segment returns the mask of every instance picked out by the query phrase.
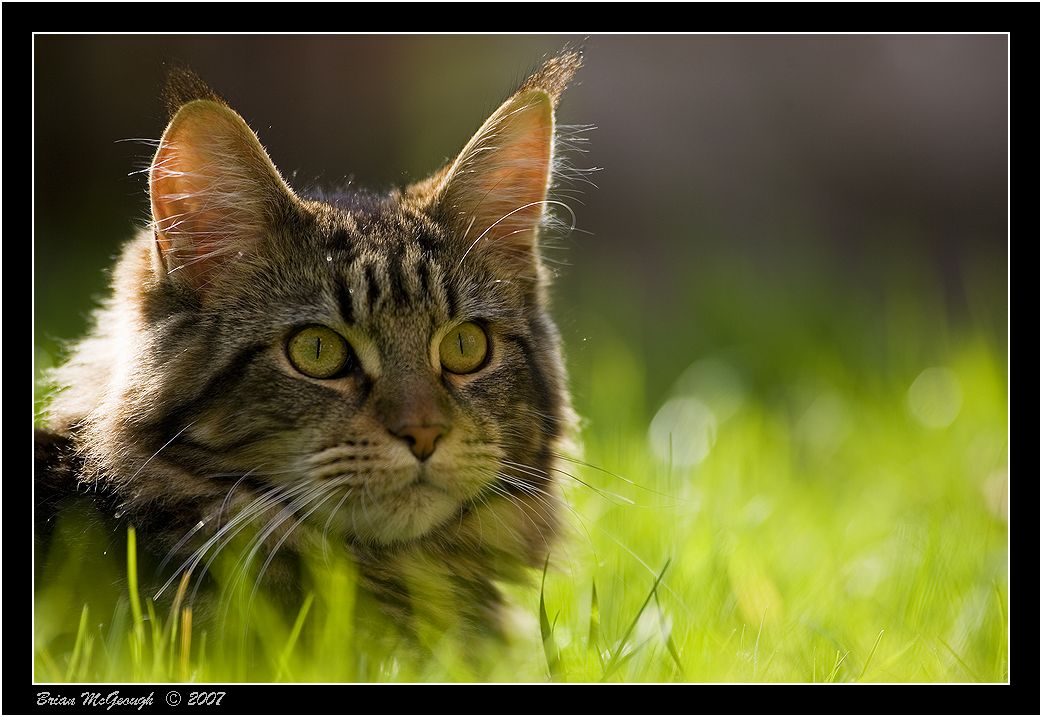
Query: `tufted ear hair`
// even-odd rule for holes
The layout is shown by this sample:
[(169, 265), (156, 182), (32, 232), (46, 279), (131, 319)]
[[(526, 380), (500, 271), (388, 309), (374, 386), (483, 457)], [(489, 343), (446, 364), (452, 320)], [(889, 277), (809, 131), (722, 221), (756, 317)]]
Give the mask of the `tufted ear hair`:
[(180, 106), (166, 128), (150, 169), (149, 192), (160, 270), (171, 279), (198, 291), (210, 283), (215, 271), (249, 252), (252, 245), (265, 237), (278, 217), (296, 202), (296, 198), (275, 167), (256, 135), (236, 112), (212, 95), (204, 99), (194, 99)]
[(559, 97), (582, 62), (580, 52), (567, 51), (549, 60), (489, 117), (450, 165), (429, 181), (430, 210), (440, 222), (448, 225), (465, 252), (493, 252), (499, 262), (522, 274), (533, 274), (539, 267), (538, 230), (546, 214), (547, 193), (553, 178), (555, 131), (554, 111)]

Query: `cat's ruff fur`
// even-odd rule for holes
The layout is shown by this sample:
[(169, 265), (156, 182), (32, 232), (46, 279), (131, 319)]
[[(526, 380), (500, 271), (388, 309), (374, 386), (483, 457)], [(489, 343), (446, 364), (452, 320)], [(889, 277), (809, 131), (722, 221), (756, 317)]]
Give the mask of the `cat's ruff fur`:
[[(526, 567), (542, 567), (559, 529), (560, 496), (557, 461), (569, 442), (574, 422), (557, 331), (548, 312), (546, 272), (537, 241), (553, 176), (556, 101), (581, 63), (580, 53), (567, 51), (545, 63), (487, 120), (454, 161), (422, 182), (366, 201), (323, 201), (300, 197), (286, 184), (248, 124), (202, 83), (185, 74), (171, 86), (172, 117), (149, 172), (153, 223), (126, 245), (113, 271), (112, 294), (94, 314), (94, 327), (53, 375), (58, 389), (37, 442), (38, 523), (48, 523), (67, 493), (96, 495), (115, 532), (135, 524), (140, 546), (169, 566), (161, 580), (178, 578), (178, 570), (200, 570), (231, 527), (252, 522), (264, 529), (256, 545), (262, 558), (276, 547), (288, 555), (316, 549), (328, 535), (352, 551), (364, 584), (387, 610), (405, 620), (496, 628), (503, 603), (496, 582), (522, 579)], [(305, 324), (328, 325), (349, 341), (357, 363), (344, 375), (324, 381), (295, 372), (284, 351), (288, 334)], [(490, 339), (488, 364), (469, 376), (438, 375), (439, 338), (461, 321), (478, 322)], [(402, 418), (451, 425), (429, 460), (420, 465), (387, 426)], [(292, 582), (293, 570), (267, 565), (273, 581)]]

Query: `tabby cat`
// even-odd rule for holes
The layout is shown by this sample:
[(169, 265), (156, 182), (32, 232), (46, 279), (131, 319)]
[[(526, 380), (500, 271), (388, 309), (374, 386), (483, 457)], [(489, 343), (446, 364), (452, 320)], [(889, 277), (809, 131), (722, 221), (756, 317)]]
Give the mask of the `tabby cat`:
[(521, 579), (529, 566), (543, 567), (560, 525), (558, 465), (574, 424), (557, 330), (547, 309), (549, 273), (538, 245), (558, 164), (554, 107), (582, 60), (579, 52), (564, 51), (539, 68), (489, 117), (454, 160), (425, 180), (384, 195), (356, 192), (305, 197), (289, 187), (246, 122), (211, 90), (186, 72), (171, 83), (171, 116), (148, 172), (152, 223), (125, 246), (114, 270), (111, 297), (95, 312), (93, 329), (53, 374), (57, 389), (35, 442), (38, 541), (73, 496), (87, 496), (109, 521), (113, 536), (134, 525), (139, 546), (160, 565), (156, 588), (203, 568), (228, 537), (248, 524), (260, 529), (255, 542), (269, 584), (291, 590), (297, 577), (292, 557), (316, 550), (329, 537), (353, 556), (363, 588), (403, 625), (425, 618), (461, 625), (492, 633), (500, 629), (504, 603), (499, 584)]

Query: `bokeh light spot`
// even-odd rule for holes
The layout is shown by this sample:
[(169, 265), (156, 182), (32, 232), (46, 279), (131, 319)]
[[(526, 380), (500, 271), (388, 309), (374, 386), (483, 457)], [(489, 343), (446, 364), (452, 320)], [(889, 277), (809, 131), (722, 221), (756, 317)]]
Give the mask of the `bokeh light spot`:
[(981, 488), (987, 508), (996, 518), (1008, 522), (1009, 516), (1009, 502), (1008, 469), (999, 469), (990, 474), (983, 483)]
[(717, 420), (713, 412), (701, 401), (692, 397), (686, 396), (669, 399), (658, 411), (650, 424), (648, 436), (651, 448), (657, 458), (664, 462), (671, 462), (675, 466), (688, 467), (700, 463), (709, 453), (716, 439)]
[(796, 436), (811, 447), (822, 452), (831, 452), (840, 446), (851, 430), (851, 420), (844, 400), (835, 391), (825, 391), (817, 396), (800, 418), (795, 427)]
[(907, 394), (907, 409), (912, 417), (926, 427), (938, 429), (947, 427), (955, 420), (960, 411), (962, 403), (962, 390), (958, 379), (954, 372), (944, 367), (931, 367), (922, 371), (909, 388)]
[(677, 380), (673, 391), (674, 395), (683, 395), (696, 396), (708, 406), (719, 422), (725, 421), (737, 412), (745, 400), (747, 391), (741, 375), (730, 365), (720, 360), (710, 358), (693, 362)]

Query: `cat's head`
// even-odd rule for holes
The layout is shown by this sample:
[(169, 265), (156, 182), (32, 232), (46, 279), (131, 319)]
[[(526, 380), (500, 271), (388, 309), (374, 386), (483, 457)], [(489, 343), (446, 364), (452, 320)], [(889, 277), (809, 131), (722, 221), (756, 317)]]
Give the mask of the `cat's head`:
[(296, 517), (312, 512), (354, 540), (377, 546), (411, 541), (450, 526), (481, 506), (503, 502), (529, 505), (527, 519), (552, 532), (554, 455), (568, 431), (570, 412), (558, 335), (546, 308), (547, 271), (538, 246), (555, 169), (555, 105), (581, 58), (569, 51), (547, 62), (493, 113), (453, 161), (424, 181), (386, 195), (353, 194), (306, 198), (291, 190), (246, 122), (221, 100), (203, 91), (180, 102), (160, 142), (148, 176), (152, 212), (148, 256), (117, 277), (117, 307), (133, 314), (110, 391), (125, 437), (118, 449), (134, 455), (121, 472), (167, 473), (173, 483), (189, 472), (197, 485), (224, 494), (239, 477), (276, 492)]

